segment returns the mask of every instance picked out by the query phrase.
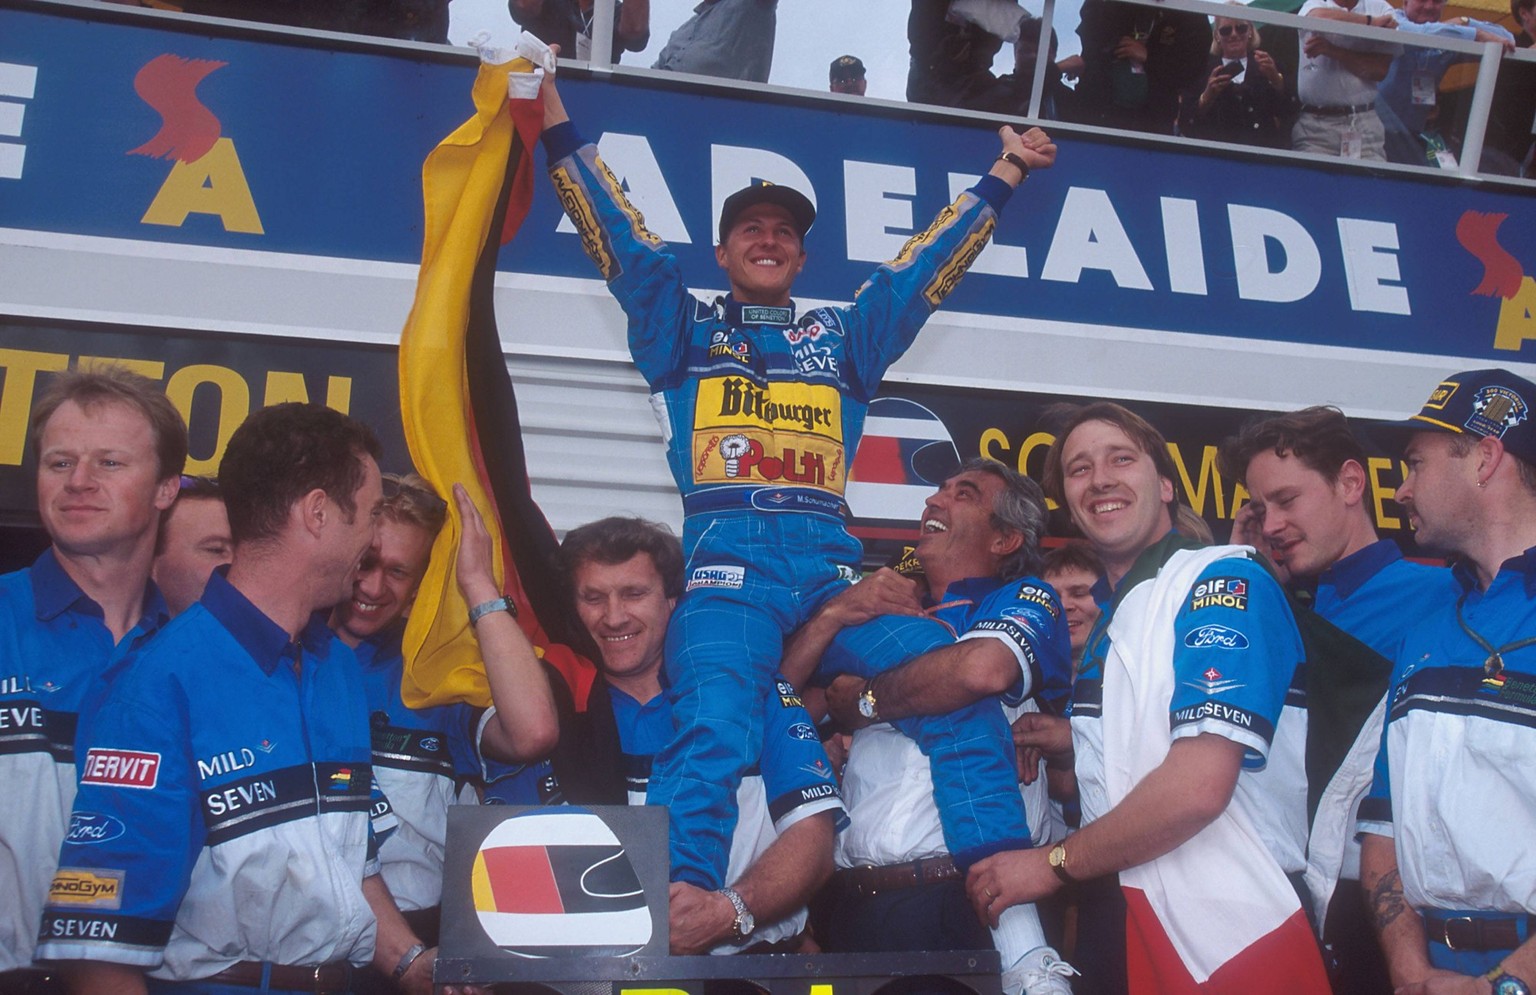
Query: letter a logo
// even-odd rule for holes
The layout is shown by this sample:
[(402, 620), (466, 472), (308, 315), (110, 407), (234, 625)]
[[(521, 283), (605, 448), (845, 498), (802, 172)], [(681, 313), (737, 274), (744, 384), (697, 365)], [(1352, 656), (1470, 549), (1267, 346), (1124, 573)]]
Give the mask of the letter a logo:
[(173, 167), (142, 219), (142, 223), (180, 227), (191, 213), (219, 216), (225, 231), (263, 234), (261, 222), (232, 139), (222, 137), (219, 119), (198, 98), (195, 91), (203, 79), (226, 63), (164, 54), (150, 61), (136, 75), (134, 85), (138, 95), (161, 115), (162, 125), (149, 141), (127, 153), (173, 160)]

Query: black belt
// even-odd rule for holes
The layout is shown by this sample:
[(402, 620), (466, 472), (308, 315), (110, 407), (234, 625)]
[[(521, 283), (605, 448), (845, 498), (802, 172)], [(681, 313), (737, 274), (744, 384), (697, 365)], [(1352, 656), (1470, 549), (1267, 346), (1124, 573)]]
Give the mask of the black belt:
[(1301, 112), (1321, 116), (1335, 117), (1352, 116), (1374, 110), (1374, 103), (1357, 105), (1314, 105), (1302, 104)]
[(1529, 934), (1533, 917), (1525, 915), (1481, 916), (1438, 910), (1423, 910), (1427, 938), (1431, 942), (1440, 944), (1451, 950), (1491, 951), (1513, 949), (1520, 946)]
[(200, 980), (204, 982), (256, 988), (261, 988), (264, 984), (273, 989), (313, 992), (317, 995), (343, 995), (351, 988), (352, 966), (343, 960), (312, 966), (267, 965), (260, 962), (238, 962), (212, 976)]
[(843, 885), (867, 897), (880, 893), (961, 878), (962, 874), (948, 854), (885, 866), (864, 866), (836, 871), (834, 878)]

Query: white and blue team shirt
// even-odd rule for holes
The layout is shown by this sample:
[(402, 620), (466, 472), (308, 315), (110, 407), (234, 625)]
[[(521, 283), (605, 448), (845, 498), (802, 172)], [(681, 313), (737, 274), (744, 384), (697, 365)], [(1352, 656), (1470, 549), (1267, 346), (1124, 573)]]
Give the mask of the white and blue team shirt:
[(361, 642), (353, 651), (359, 661), (370, 721), (373, 775), (383, 797), (375, 800), (372, 814), (382, 876), (401, 911), (428, 909), (440, 904), (447, 815), (450, 804), (477, 802), (471, 782), (479, 770), (470, 736), (474, 710), (464, 703), (417, 709), (406, 708), (400, 696), (404, 664), (401, 648), (402, 623)]
[(369, 829), (371, 772), (367, 708), (356, 659), (316, 615), (295, 643), (216, 570), (201, 600), (167, 626), (159, 637), (114, 669), (106, 698), (81, 729), (80, 787), (42, 924), (38, 958), (106, 961), (141, 967), (156, 978), (179, 981), (208, 977), (241, 960), (303, 965), (342, 960), (365, 965), (374, 951), (375, 921), (360, 887), (365, 876), (379, 871)]
[[(838, 836), (836, 858), (838, 867), (882, 866), (948, 854), (928, 760), (912, 739), (886, 722), (856, 731), (843, 774), (843, 793), (851, 824)], [(1058, 596), (1050, 585), (1032, 576), (1008, 581), (991, 578), (974, 578), (955, 582), (930, 610), (954, 630), (959, 639), (998, 639), (1019, 664), (1020, 678), (1005, 696), (1004, 711), (1010, 723), (1027, 711), (1038, 711), (1037, 699), (1062, 700), (1071, 692), (1070, 638)], [(1027, 823), (1034, 846), (1047, 842), (1051, 821), (1045, 777), (1021, 788)]]
[[(1412, 620), (1422, 619), (1452, 603), (1461, 591), (1449, 569), (1405, 560), (1395, 541), (1382, 539), (1339, 560), (1319, 575), (1313, 605), (1315, 613), (1391, 661), (1396, 659)], [(1342, 853), (1341, 877), (1358, 881), (1360, 844), (1352, 838), (1360, 799), (1355, 800), (1356, 807), (1340, 830), (1351, 838), (1339, 841)], [(1379, 741), (1383, 722), (1380, 715), (1360, 733), (1374, 742)], [(1362, 765), (1374, 763), (1374, 753), (1359, 758)], [(1322, 844), (1314, 825), (1314, 855)], [(1361, 766), (1362, 774), (1370, 768)]]
[[(151, 581), (147, 586), (141, 619), (116, 646), (101, 609), (65, 572), (50, 548), (29, 568), (0, 577), (0, 780), (7, 786), (9, 801), (0, 811), (0, 973), (30, 965), (43, 909), (54, 874), (60, 845), (64, 841), (76, 790), (75, 743), (78, 717), (99, 695), (102, 674), (123, 655), (143, 643), (169, 619), (165, 603)], [(76, 832), (89, 835), (95, 827), (80, 825)]]
[(1536, 547), (1504, 563), (1486, 591), (1480, 589), (1473, 573), (1460, 565), (1453, 571), (1460, 588), (1460, 620), (1455, 602), (1411, 627), (1403, 643), (1392, 678), (1384, 743), (1378, 756), (1375, 782), (1360, 811), (1360, 831), (1394, 838), (1405, 898), (1413, 907), (1455, 911), (1536, 912), (1536, 855), (1528, 843), (1536, 829), (1536, 778), (1530, 760), (1536, 753), (1536, 644), (1502, 652), (1503, 671), (1484, 666), (1490, 654), (1465, 630), (1469, 628), (1496, 648), (1536, 635)]
[[(1262, 565), (1246, 555), (1217, 559), (1202, 571), (1176, 611), (1173, 646), (1144, 647), (1169, 659), (1176, 679), (1168, 717), (1172, 739), (1213, 733), (1243, 745), (1244, 759), (1231, 804), (1244, 813), (1284, 873), (1296, 873), (1306, 868), (1307, 788), (1304, 763), (1306, 731), (1304, 650), (1291, 609), (1279, 584)], [(1102, 579), (1093, 594), (1103, 610), (1086, 644), (1069, 711), (1073, 733), (1076, 771), (1084, 825), (1110, 809), (1103, 762), (1103, 669), (1110, 647), (1108, 626), (1123, 595), (1138, 583), (1151, 580), (1172, 554), (1192, 544), (1173, 532), (1143, 553), (1114, 593)]]
[[(834, 812), (840, 824), (846, 821), (835, 778), (817, 731), (793, 686), (779, 674), (764, 705), (764, 744), (760, 763), (747, 770), (737, 791), (739, 815), (730, 850), (726, 882), (735, 883), (774, 841), (797, 822), (822, 812)], [(663, 693), (642, 704), (618, 688), (607, 686), (623, 756), (629, 804), (644, 805), (653, 759), (674, 737), (675, 730), (667, 695)], [(803, 909), (774, 923), (760, 923), (752, 935), (739, 944), (723, 944), (711, 950), (712, 954), (730, 954), (756, 944), (787, 939), (804, 929), (808, 913)]]

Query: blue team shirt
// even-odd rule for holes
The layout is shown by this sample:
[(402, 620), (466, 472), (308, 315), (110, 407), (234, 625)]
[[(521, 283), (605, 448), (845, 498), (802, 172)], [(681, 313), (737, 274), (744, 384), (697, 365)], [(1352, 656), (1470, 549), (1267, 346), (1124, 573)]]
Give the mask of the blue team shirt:
[(0, 895), (7, 896), (0, 904), (0, 973), (30, 964), (39, 924), (75, 794), (75, 743), (79, 716), (100, 699), (103, 673), (117, 660), (149, 639), (168, 619), (167, 607), (152, 581), (147, 584), (140, 621), (117, 644), (105, 624), (103, 611), (67, 574), (50, 548), (30, 568), (0, 576), (0, 773), (13, 801), (0, 812)]
[[(105, 960), (155, 969), (155, 976), (179, 980), (207, 976), (240, 959), (299, 965), (339, 959), (365, 963), (372, 951), (373, 919), (360, 889), (363, 876), (376, 871), (368, 824), (371, 778), (367, 707), (355, 658), (316, 615), (294, 642), (216, 571), (201, 600), (167, 626), (158, 638), (114, 668), (106, 698), (81, 729), (80, 788), (43, 924), (40, 958)], [(79, 890), (82, 882), (99, 886), (90, 899)]]
[(1414, 622), (1453, 603), (1461, 589), (1449, 569), (1415, 563), (1404, 559), (1396, 543), (1384, 538), (1336, 562), (1319, 576), (1313, 607), (1317, 614), (1391, 660), (1395, 660), (1404, 638)]

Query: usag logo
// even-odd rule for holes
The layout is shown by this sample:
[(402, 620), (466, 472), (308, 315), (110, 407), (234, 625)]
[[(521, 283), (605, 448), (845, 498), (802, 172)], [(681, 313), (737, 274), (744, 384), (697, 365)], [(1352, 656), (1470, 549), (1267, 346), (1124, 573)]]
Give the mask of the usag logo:
[(1224, 607), (1246, 612), (1247, 602), (1247, 583), (1245, 579), (1237, 577), (1219, 577), (1200, 582), (1193, 588), (1189, 610), (1194, 611), (1209, 607)]
[(691, 573), (685, 589), (689, 591), (699, 588), (713, 588), (742, 589), (744, 582), (745, 568), (737, 565), (713, 565), (697, 567)]

